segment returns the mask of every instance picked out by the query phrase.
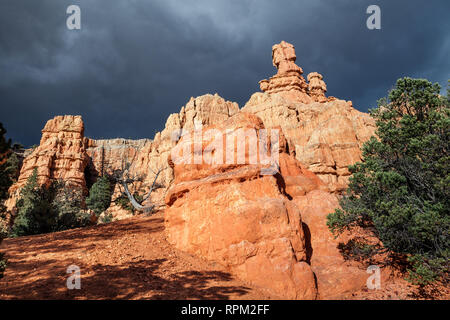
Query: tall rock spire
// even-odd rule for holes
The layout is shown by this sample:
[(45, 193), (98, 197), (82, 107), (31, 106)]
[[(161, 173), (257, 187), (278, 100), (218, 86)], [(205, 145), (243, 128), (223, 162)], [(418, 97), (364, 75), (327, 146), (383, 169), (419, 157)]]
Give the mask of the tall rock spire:
[(263, 92), (272, 93), (277, 93), (288, 99), (296, 102), (309, 103), (314, 101), (308, 96), (307, 91), (308, 86), (303, 76), (303, 69), (295, 64), (296, 58), (295, 49), (293, 45), (282, 40), (280, 43), (273, 46), (272, 49), (272, 57), (273, 65), (278, 69), (277, 74), (270, 78), (269, 80), (265, 79), (260, 81), (260, 87)]

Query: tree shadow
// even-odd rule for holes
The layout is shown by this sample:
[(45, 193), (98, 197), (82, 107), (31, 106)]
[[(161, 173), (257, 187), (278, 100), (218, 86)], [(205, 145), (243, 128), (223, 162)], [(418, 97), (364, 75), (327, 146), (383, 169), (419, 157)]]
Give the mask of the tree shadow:
[[(29, 283), (23, 282), (6, 283), (1, 286), (5, 295), (1, 298), (16, 299), (160, 299), (164, 300), (187, 299), (228, 299), (246, 294), (250, 289), (243, 286), (228, 285), (227, 282), (233, 281), (231, 274), (219, 271), (187, 271), (168, 274), (163, 265), (166, 259), (154, 259), (152, 260), (144, 260), (118, 265), (107, 265), (79, 266), (81, 270), (81, 289), (67, 289), (66, 281), (70, 274), (66, 274), (65, 268), (70, 265), (71, 261), (60, 261), (50, 260), (45, 263), (45, 270), (40, 271), (41, 277)], [(33, 266), (24, 263), (19, 270), (24, 272)]]

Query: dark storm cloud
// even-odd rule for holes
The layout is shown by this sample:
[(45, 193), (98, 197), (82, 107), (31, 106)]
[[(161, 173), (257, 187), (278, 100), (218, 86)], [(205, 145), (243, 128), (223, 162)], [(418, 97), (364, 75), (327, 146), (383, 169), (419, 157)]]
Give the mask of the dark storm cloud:
[[(215, 0), (193, 1), (148, 1), (140, 0), (118, 1), (96, 0), (83, 1), (51, 0), (1, 0), (0, 8), (0, 121), (4, 123), (10, 137), (27, 145), (38, 143), (41, 130), (46, 120), (60, 114), (81, 114), (85, 120), (86, 135), (96, 138), (128, 137), (133, 138), (152, 138), (155, 132), (161, 130), (168, 115), (179, 110), (191, 96), (217, 92), (226, 99), (238, 102), (241, 107), (254, 92), (259, 90), (258, 81), (274, 74), (275, 70), (271, 63), (271, 46), (283, 39), (295, 45), (299, 64), (306, 73), (317, 71), (323, 74), (328, 86), (328, 94), (353, 101), (358, 109), (365, 111), (389, 90), (397, 78), (404, 76), (425, 77), (444, 86), (449, 77), (450, 27), (447, 17), (450, 8), (449, 1), (307, 1)], [(66, 27), (66, 9), (71, 3), (81, 6), (82, 30), (69, 32)], [(382, 29), (371, 31), (366, 28), (366, 8), (371, 4), (379, 4), (382, 12)]]

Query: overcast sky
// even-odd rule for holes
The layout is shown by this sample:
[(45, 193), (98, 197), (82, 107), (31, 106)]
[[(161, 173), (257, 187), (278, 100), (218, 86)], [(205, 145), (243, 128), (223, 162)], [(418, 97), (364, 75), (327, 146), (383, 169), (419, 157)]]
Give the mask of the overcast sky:
[[(241, 108), (252, 94), (259, 90), (258, 81), (276, 73), (271, 60), (271, 46), (284, 40), (295, 45), (298, 63), (306, 74), (313, 71), (323, 74), (330, 95), (353, 101), (355, 107), (363, 111), (375, 106), (378, 99), (386, 94), (398, 78), (408, 76), (428, 79), (445, 87), (450, 76), (450, 25), (449, 20), (450, 0), (422, 0), (395, 1), (355, 0), (266, 1), (260, 0), (126, 0), (68, 0), (0, 0), (0, 120), (8, 131), (8, 137), (27, 146), (39, 143), (40, 132), (46, 121), (56, 115), (75, 114), (83, 115), (86, 136), (94, 138), (153, 138), (155, 132), (162, 129), (169, 114), (176, 112), (192, 97), (216, 92), (227, 100), (236, 101)], [(72, 3), (81, 7), (81, 30), (68, 30), (66, 26), (66, 9)], [(381, 30), (368, 30), (366, 8), (373, 3), (381, 7)]]

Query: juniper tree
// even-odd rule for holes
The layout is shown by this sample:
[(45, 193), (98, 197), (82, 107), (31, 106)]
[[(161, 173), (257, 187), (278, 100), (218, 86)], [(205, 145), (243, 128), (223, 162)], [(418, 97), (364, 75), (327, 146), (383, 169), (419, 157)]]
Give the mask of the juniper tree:
[(450, 240), (450, 213), (449, 209), (450, 189), (450, 136), (450, 112), (448, 97), (439, 96), (440, 86), (423, 79), (402, 78), (398, 80), (394, 89), (390, 91), (388, 97), (380, 100), (377, 108), (369, 111), (376, 121), (378, 139), (373, 137), (362, 146), (362, 161), (349, 167), (352, 174), (347, 193), (340, 201), (341, 208), (329, 215), (327, 224), (332, 232), (337, 235), (344, 231), (359, 227), (371, 229), (382, 242), (384, 247), (392, 252), (407, 255), (409, 263), (409, 280), (416, 284), (425, 285), (439, 279), (448, 281)]
[(51, 205), (52, 214), (56, 215), (56, 223), (52, 229), (52, 231), (58, 231), (81, 227), (87, 226), (91, 224), (90, 216), (83, 208), (83, 194), (81, 189), (71, 185), (61, 180), (55, 182), (52, 188), (54, 193)]
[[(17, 170), (18, 166), (18, 161), (16, 164), (15, 160), (18, 158), (12, 153), (11, 146), (11, 140), (5, 138), (6, 131), (1, 122), (0, 125), (0, 244), (7, 235), (6, 214), (6, 207), (4, 206), (4, 202), (8, 197), (8, 190), (13, 182), (13, 174)], [(3, 258), (4, 254), (0, 252), (0, 279), (3, 275), (3, 272), (6, 266), (6, 260)]]
[(89, 192), (89, 196), (86, 199), (86, 203), (88, 208), (94, 211), (97, 217), (109, 207), (111, 202), (111, 184), (107, 176), (101, 176), (92, 186)]
[(17, 212), (12, 229), (12, 236), (20, 236), (38, 234), (65, 230), (85, 226), (90, 224), (90, 220), (89, 216), (85, 211), (82, 204), (83, 196), (81, 190), (62, 181), (55, 181), (49, 186), (39, 185), (38, 181), (37, 170), (36, 167), (33, 172), (20, 192), (20, 196), (16, 204)]
[(56, 223), (56, 219), (51, 209), (51, 190), (43, 186), (39, 185), (38, 180), (37, 169), (35, 168), (24, 186), (20, 191), (20, 196), (16, 203), (17, 212), (12, 229), (12, 236), (18, 236), (31, 235), (35, 234), (46, 233), (52, 231), (53, 227)]

